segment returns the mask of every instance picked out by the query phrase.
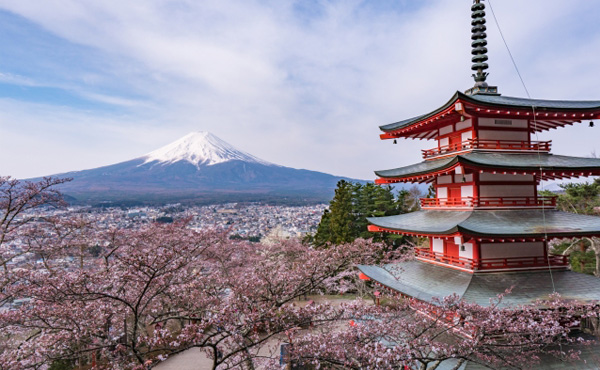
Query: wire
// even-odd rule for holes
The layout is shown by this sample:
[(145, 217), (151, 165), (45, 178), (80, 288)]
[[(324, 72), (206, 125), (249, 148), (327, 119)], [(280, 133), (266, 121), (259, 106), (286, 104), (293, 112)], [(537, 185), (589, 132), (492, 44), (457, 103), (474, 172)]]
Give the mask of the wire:
[[(492, 0), (487, 0), (496, 25), (514, 67), (529, 100), (531, 100), (531, 96), (522, 76), (516, 62), (505, 38), (493, 8), (492, 4)], [(548, 243), (548, 236), (545, 210), (546, 206), (542, 200), (542, 215), (544, 235), (544, 246), (549, 273), (552, 285), (553, 293), (556, 293), (556, 289), (549, 257), (547, 249)], [(542, 164), (538, 133), (536, 114), (536, 107), (533, 100), (531, 105), (533, 116), (534, 131), (537, 143), (537, 153), (539, 166), (541, 191), (544, 191), (544, 185), (542, 181), (543, 177), (543, 168)]]

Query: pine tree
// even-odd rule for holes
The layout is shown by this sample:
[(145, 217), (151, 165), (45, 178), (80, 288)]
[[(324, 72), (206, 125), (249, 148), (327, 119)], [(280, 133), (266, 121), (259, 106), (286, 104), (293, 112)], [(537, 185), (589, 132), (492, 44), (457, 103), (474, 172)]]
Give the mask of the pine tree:
[(316, 232), (313, 238), (307, 237), (303, 240), (306, 242), (312, 242), (316, 245), (320, 246), (324, 245), (331, 240), (332, 236), (330, 226), (330, 218), (331, 214), (329, 209), (325, 209), (325, 210), (322, 216)]
[(354, 191), (356, 187), (351, 183), (344, 180), (340, 180), (337, 185), (334, 197), (330, 204), (330, 221), (329, 228), (331, 232), (331, 236), (330, 241), (335, 244), (340, 244), (353, 241), (356, 237), (354, 231), (356, 220), (354, 205)]
[(398, 246), (404, 243), (404, 237), (391, 234), (369, 232), (367, 228), (369, 224), (366, 218), (388, 216), (415, 211), (413, 206), (414, 200), (412, 195), (407, 191), (403, 190), (399, 192), (398, 197), (394, 196), (394, 189), (390, 186), (380, 186), (370, 183), (362, 185), (358, 183), (351, 183), (341, 180), (338, 184), (334, 197), (330, 203), (329, 209), (324, 212), (316, 233), (313, 238), (305, 238), (305, 242), (312, 242), (319, 247), (329, 243), (338, 243), (350, 242), (358, 238), (372, 239), (376, 241), (382, 241), (392, 246)]

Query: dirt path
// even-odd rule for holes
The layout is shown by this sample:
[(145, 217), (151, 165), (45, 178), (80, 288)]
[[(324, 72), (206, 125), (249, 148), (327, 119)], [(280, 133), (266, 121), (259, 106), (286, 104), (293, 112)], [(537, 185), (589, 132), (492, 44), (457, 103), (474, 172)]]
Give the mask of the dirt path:
[(164, 362), (156, 366), (155, 369), (160, 370), (207, 370), (212, 368), (212, 361), (205, 356), (199, 349), (193, 348), (169, 358)]

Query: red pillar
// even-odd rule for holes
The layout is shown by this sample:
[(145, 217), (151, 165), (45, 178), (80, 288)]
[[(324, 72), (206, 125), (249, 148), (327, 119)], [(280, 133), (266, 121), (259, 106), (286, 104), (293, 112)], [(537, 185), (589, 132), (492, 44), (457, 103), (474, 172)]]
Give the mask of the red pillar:
[(473, 247), (473, 255), (474, 265), (474, 269), (478, 269), (480, 264), (480, 255), (481, 257), (480, 248), (480, 242), (474, 239), (472, 239)]
[(479, 195), (480, 191), (479, 186), (479, 173), (477, 170), (473, 170), (473, 191), (474, 205), (477, 206), (479, 205)]

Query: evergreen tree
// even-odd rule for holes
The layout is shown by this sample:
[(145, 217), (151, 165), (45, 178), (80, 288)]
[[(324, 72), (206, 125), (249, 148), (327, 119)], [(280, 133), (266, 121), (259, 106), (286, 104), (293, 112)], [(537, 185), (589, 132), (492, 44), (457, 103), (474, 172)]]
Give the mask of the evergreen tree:
[(404, 239), (402, 236), (390, 234), (369, 232), (367, 228), (369, 224), (366, 218), (388, 216), (414, 211), (412, 195), (407, 191), (400, 191), (397, 198), (391, 186), (380, 186), (370, 183), (362, 185), (358, 183), (351, 183), (341, 180), (338, 184), (334, 197), (330, 203), (329, 209), (324, 212), (316, 233), (313, 238), (304, 238), (308, 242), (313, 242), (316, 246), (321, 246), (331, 242), (336, 244), (353, 241), (357, 238), (372, 238), (376, 241), (383, 241), (390, 245), (401, 245)]
[(594, 208), (600, 206), (600, 179), (595, 179), (595, 181), (590, 183), (573, 183), (561, 184), (560, 187), (564, 189), (564, 193), (559, 195), (558, 200), (558, 207), (563, 211), (582, 214), (594, 214)]
[(353, 241), (356, 237), (354, 235), (356, 219), (355, 208), (353, 203), (355, 198), (354, 193), (355, 189), (355, 185), (344, 180), (340, 180), (337, 185), (334, 197), (330, 203), (330, 213), (329, 226), (331, 238), (328, 240), (335, 244), (340, 244)]
[[(589, 215), (596, 214), (599, 206), (600, 208), (600, 179), (595, 179), (593, 182), (560, 184), (560, 186), (565, 192), (558, 195), (557, 204), (558, 208), (562, 211)], [(564, 243), (554, 248), (556, 252), (569, 254), (571, 267), (573, 271), (588, 273), (600, 276), (600, 238), (594, 237), (584, 237), (579, 240), (575, 239), (570, 243)], [(546, 191), (538, 193), (543, 196), (557, 196), (553, 192)]]
[(322, 216), (316, 232), (312, 238), (310, 233), (304, 238), (304, 242), (313, 243), (319, 246), (324, 245), (331, 240), (330, 219), (331, 214), (329, 209), (325, 209), (325, 210)]

